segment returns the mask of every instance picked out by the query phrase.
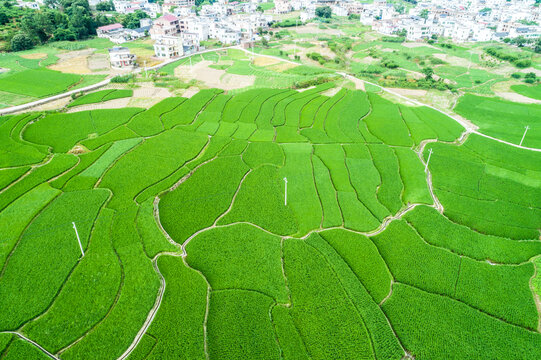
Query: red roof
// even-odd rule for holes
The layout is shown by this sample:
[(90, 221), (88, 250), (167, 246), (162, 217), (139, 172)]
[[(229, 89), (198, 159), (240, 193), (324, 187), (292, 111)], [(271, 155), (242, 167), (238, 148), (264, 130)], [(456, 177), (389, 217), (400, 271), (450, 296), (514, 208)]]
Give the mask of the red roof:
[(104, 31), (109, 31), (117, 29), (123, 28), (123, 25), (119, 23), (114, 23), (116, 24), (105, 25), (107, 26), (98, 27), (97, 30)]
[(178, 21), (179, 19), (173, 15), (169, 14), (163, 16), (159, 19), (161, 20), (165, 20), (169, 22), (171, 22)]

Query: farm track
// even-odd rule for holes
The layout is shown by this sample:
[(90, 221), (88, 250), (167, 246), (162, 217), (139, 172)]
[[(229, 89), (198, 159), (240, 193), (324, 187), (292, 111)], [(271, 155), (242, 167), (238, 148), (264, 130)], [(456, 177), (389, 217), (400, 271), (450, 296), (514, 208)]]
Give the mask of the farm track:
[(0, 335), (2, 333), (11, 334), (15, 335), (21, 339), (29, 343), (41, 351), (43, 354), (52, 359), (59, 360), (59, 358), (49, 352), (39, 344), (20, 333), (15, 331), (0, 331)]

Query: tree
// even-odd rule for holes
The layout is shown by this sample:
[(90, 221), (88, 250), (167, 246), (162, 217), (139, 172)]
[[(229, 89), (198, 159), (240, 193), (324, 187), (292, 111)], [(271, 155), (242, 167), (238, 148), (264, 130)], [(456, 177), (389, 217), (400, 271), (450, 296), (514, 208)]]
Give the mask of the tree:
[(395, 11), (400, 14), (404, 14), (405, 9), (405, 5), (400, 3), (399, 4), (395, 4), (394, 7)]
[(4, 25), (9, 22), (9, 18), (4, 11), (0, 11), (0, 25)]
[(518, 37), (512, 40), (512, 43), (516, 44), (518, 47), (522, 47), (526, 44), (527, 40), (522, 36), (518, 36)]
[(420, 14), (419, 16), (422, 18), (426, 19), (424, 20), (428, 19), (428, 17), (429, 11), (427, 9), (423, 9)]
[(330, 6), (320, 6), (322, 7), (317, 7), (315, 11), (316, 16), (322, 18), (331, 18), (332, 12), (332, 8), (331, 10)]
[(261, 45), (264, 47), (268, 47), (268, 40), (264, 37), (262, 37), (261, 40)]
[(11, 41), (11, 47), (12, 51), (21, 51), (31, 49), (34, 45), (31, 39), (27, 34), (23, 33), (19, 33), (14, 36)]
[(114, 10), (114, 6), (112, 1), (103, 1), (105, 2), (101, 2), (96, 5), (96, 10), (99, 11), (112, 11)]
[(122, 22), (122, 25), (127, 28), (131, 29), (135, 29), (140, 27), (140, 19), (146, 18), (150, 17), (145, 12), (138, 10), (133, 13), (127, 15)]
[(74, 41), (77, 39), (76, 35), (74, 31), (70, 29), (57, 28), (53, 33), (53, 37), (55, 41)]
[(257, 12), (263, 13), (264, 11), (264, 10), (259, 4), (256, 9)]
[(532, 72), (530, 72), (525, 75), (524, 80), (527, 84), (528, 83), (532, 84), (536, 82), (537, 78), (536, 74)]
[(358, 14), (350, 14), (348, 17), (349, 20), (358, 20), (360, 19), (360, 15)]
[(541, 53), (541, 38), (539, 38), (536, 42), (534, 47), (534, 51), (537, 53)]
[(426, 67), (422, 69), (422, 72), (425, 76), (426, 80), (433, 80), (434, 69), (433, 71), (433, 69), (429, 67)]

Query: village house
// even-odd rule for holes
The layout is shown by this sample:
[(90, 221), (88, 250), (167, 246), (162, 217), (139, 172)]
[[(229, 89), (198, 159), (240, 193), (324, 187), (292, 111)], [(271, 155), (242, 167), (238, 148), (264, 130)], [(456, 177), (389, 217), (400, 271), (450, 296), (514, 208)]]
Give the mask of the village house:
[(99, 27), (96, 30), (97, 36), (103, 38), (107, 38), (114, 32), (124, 28), (122, 24), (118, 23), (114, 23), (114, 24), (107, 25)]
[(178, 18), (172, 15), (168, 14), (161, 17), (155, 20), (150, 31), (151, 39), (156, 39), (162, 36), (169, 36), (181, 33), (180, 32), (180, 22)]
[(164, 35), (157, 38), (154, 45), (154, 49), (156, 57), (164, 59), (169, 59), (179, 57), (184, 55), (183, 46), (183, 40), (180, 36), (176, 35)]
[(109, 54), (111, 67), (114, 69), (133, 69), (136, 65), (136, 54), (131, 54), (129, 49), (125, 47), (114, 47), (108, 50)]

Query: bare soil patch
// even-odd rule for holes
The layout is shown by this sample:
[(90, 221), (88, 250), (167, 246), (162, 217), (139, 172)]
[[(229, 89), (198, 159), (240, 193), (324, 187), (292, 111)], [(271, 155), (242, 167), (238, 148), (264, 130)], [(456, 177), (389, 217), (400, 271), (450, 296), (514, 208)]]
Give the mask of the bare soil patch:
[(444, 61), (448, 63), (453, 66), (467, 67), (470, 66), (475, 65), (475, 64), (466, 59), (454, 56), (441, 53), (436, 53), (431, 56)]
[(19, 56), (26, 59), (43, 59), (48, 57), (48, 55), (44, 53), (33, 53), (31, 54), (24, 54)]
[(130, 102), (131, 98), (123, 98), (119, 99), (116, 99), (100, 103), (83, 105), (74, 107), (68, 109), (67, 113), (77, 112), (89, 110), (108, 109), (118, 109), (127, 107)]
[(333, 96), (341, 90), (341, 87), (335, 87), (321, 93), (323, 95), (331, 97)]
[(379, 59), (370, 56), (366, 56), (366, 57), (359, 59), (356, 60), (359, 62), (365, 64), (373, 64), (379, 62)]
[(226, 90), (236, 89), (246, 87), (254, 84), (255, 80), (255, 76), (251, 75), (244, 75), (230, 74), (223, 70), (213, 69), (208, 66), (214, 63), (210, 61), (202, 61), (192, 66), (186, 65), (181, 65), (175, 69), (175, 76), (179, 77), (182, 81), (188, 82), (193, 79), (203, 82), (207, 86), (213, 88), (218, 88)]
[(361, 80), (357, 78), (351, 78), (347, 79), (354, 83), (355, 87), (355, 89), (360, 90), (366, 91), (365, 90), (365, 88), (364, 81)]
[(496, 92), (495, 94), (498, 96), (503, 98), (503, 99), (515, 102), (529, 104), (541, 104), (540, 100), (533, 99), (514, 92)]
[(96, 53), (91, 55), (87, 58), (87, 64), (88, 68), (92, 71), (105, 70), (109, 70), (110, 68), (110, 64), (108, 56), (105, 54)]
[(427, 92), (427, 90), (417, 89), (394, 88), (389, 88), (389, 90), (393, 90), (392, 91), (404, 96), (417, 98), (421, 98), (426, 96)]
[(199, 92), (199, 88), (195, 87), (191, 87), (187, 89), (186, 89), (182, 95), (181, 96), (186, 98), (190, 98)]
[(267, 66), (277, 64), (281, 62), (280, 60), (273, 58), (266, 57), (260, 56), (258, 56), (254, 58), (254, 65), (259, 66)]
[(283, 72), (292, 68), (294, 68), (298, 66), (298, 65), (290, 63), (283, 62), (281, 63), (267, 67), (271, 70), (279, 72)]
[(437, 48), (429, 44), (424, 43), (412, 42), (405, 42), (401, 45), (407, 48), (427, 47), (434, 48), (432, 49), (437, 49)]
[(80, 154), (82, 154), (88, 152), (90, 151), (85, 147), (81, 145), (76, 145), (67, 153), (72, 154), (76, 154), (74, 155)]
[(309, 25), (299, 26), (294, 30), (298, 33), (301, 34), (319, 34), (340, 35), (344, 35), (344, 33), (339, 29), (329, 29), (331, 28), (324, 29), (320, 29), (318, 25), (312, 24), (307, 24)]
[(49, 66), (50, 69), (59, 71), (67, 73), (86, 74), (91, 73), (91, 69), (88, 66), (88, 59), (96, 49), (85, 49), (83, 50), (73, 51), (66, 53), (58, 54), (59, 59), (57, 63)]

